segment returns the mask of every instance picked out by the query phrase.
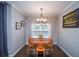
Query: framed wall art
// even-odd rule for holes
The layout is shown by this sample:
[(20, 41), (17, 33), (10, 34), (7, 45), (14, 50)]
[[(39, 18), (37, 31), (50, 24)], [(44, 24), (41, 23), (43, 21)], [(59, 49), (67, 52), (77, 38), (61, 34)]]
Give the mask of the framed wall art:
[(78, 28), (79, 26), (79, 8), (77, 8), (77, 9), (69, 13), (64, 16), (63, 17), (63, 28)]
[(23, 21), (21, 21), (21, 26), (24, 27), (25, 26), (25, 22)]
[(16, 28), (17, 30), (21, 29), (21, 23), (20, 22), (16, 22)]

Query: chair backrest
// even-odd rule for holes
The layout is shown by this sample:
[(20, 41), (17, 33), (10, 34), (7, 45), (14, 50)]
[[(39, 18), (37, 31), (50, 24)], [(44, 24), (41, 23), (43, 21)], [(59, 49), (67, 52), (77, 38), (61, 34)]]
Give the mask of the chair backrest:
[(32, 45), (33, 44), (32, 40), (33, 41), (32, 37), (30, 35), (28, 41), (29, 45)]
[(43, 40), (38, 40), (37, 43), (37, 48), (45, 48), (45, 41)]
[(53, 44), (53, 42), (52, 38), (48, 38), (48, 43), (46, 44), (51, 45)]

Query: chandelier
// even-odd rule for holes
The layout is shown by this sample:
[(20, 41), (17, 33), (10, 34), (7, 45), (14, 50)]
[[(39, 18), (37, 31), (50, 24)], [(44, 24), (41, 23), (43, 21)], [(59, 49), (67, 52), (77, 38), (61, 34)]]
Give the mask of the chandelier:
[(46, 22), (47, 20), (47, 19), (43, 17), (43, 8), (39, 9), (41, 10), (41, 17), (39, 18), (37, 18), (37, 22)]

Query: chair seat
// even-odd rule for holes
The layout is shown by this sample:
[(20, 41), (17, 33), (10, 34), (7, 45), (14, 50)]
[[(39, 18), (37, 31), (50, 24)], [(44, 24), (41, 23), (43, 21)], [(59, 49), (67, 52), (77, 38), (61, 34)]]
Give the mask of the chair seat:
[(46, 50), (43, 48), (37, 48), (36, 50), (39, 52), (44, 52)]
[(39, 52), (44, 52), (46, 50), (44, 49), (35, 49)]

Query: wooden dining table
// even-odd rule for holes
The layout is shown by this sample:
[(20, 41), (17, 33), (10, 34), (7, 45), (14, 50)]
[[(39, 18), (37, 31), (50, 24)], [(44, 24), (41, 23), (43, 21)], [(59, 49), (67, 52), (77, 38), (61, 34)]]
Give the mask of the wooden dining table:
[(41, 39), (37, 38), (33, 38), (32, 41), (33, 44), (44, 43), (45, 44), (49, 43), (48, 39), (46, 38)]

